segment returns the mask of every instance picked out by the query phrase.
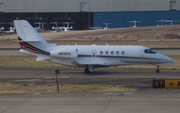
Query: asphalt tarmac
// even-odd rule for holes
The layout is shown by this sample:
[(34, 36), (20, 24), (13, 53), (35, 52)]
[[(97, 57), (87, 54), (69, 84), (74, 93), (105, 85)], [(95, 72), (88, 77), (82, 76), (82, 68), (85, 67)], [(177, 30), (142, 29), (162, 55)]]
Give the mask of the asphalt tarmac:
[(123, 93), (85, 93), (63, 94), (43, 94), (21, 95), (10, 95), (0, 96), (0, 113), (179, 113), (180, 100), (179, 91), (173, 90), (163, 91), (162, 89), (161, 91), (157, 90), (154, 90), (150, 91), (143, 92)]
[[(176, 112), (176, 113), (180, 111), (180, 89), (152, 89), (152, 79), (180, 79), (179, 70), (163, 70), (159, 73), (155, 73), (155, 70), (151, 69), (147, 70), (141, 69), (111, 69), (107, 68), (97, 69), (93, 73), (89, 74), (85, 74), (83, 69), (78, 69), (62, 68), (58, 76), (59, 82), (64, 83), (70, 83), (93, 84), (109, 84), (118, 85), (137, 88), (138, 90), (134, 92), (113, 92), (91, 93), (70, 93), (48, 94), (42, 94), (38, 93), (13, 95), (0, 94), (0, 113), (57, 113), (133, 113), (163, 113)], [(39, 68), (10, 68), (0, 67), (0, 82), (55, 82), (55, 75), (51, 73), (53, 69)]]
[[(179, 74), (180, 72), (179, 70), (161, 70), (161, 72), (160, 73), (156, 73), (154, 69), (122, 69), (116, 68), (118, 69), (112, 68), (100, 68), (89, 74), (85, 74), (83, 68), (74, 69), (70, 68), (62, 68), (60, 69), (60, 73), (58, 76), (60, 84), (61, 83), (83, 84), (104, 84), (119, 85), (129, 87), (134, 87), (138, 89), (139, 90), (144, 90), (151, 89), (152, 80), (155, 79), (176, 79), (180, 78)], [(1, 67), (0, 72), (0, 82), (44, 82), (46, 83), (51, 82), (51, 83), (55, 82), (55, 76), (52, 71), (55, 69), (43, 68), (15, 68), (11, 68)]]

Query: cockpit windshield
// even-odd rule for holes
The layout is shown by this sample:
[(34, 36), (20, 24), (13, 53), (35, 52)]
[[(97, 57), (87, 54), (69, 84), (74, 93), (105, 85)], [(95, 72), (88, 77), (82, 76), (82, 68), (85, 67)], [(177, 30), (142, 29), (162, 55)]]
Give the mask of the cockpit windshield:
[(151, 49), (145, 49), (144, 52), (150, 54), (156, 54), (156, 52)]

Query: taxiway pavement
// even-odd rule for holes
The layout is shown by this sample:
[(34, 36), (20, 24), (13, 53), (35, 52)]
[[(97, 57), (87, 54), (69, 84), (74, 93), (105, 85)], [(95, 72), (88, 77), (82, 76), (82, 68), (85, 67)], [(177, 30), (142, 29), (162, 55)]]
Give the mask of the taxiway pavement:
[(132, 92), (106, 93), (71, 93), (49, 94), (41, 94), (37, 93), (26, 95), (0, 95), (0, 113), (169, 113), (173, 112), (174, 113), (178, 113), (180, 110), (180, 99), (179, 90), (166, 90), (168, 89), (162, 90), (164, 89), (157, 90), (151, 89), (153, 90), (143, 91)]
[[(60, 83), (67, 83), (90, 84), (107, 84), (118, 85), (137, 88), (138, 90), (134, 92), (113, 92), (91, 93), (76, 93), (42, 94), (35, 92), (32, 94), (26, 94), (12, 95), (0, 94), (0, 113), (38, 113), (133, 113), (159, 113), (180, 112), (180, 89), (152, 89), (152, 79), (180, 79), (179, 70), (163, 70), (159, 73), (155, 73), (155, 70), (151, 69), (113, 69), (107, 68), (97, 69), (93, 73), (87, 74), (83, 73), (84, 69), (80, 69), (62, 68), (58, 77)], [(0, 82), (44, 82), (55, 82), (55, 76), (52, 72), (53, 69), (45, 68), (22, 68), (14, 67), (10, 68), (2, 67), (0, 69)]]
[[(118, 69), (110, 68), (103, 68), (97, 69), (93, 72), (89, 74), (85, 74), (83, 68), (77, 69), (66, 68), (62, 68), (60, 69), (60, 73), (58, 76), (60, 84), (61, 83), (83, 84), (106, 84), (119, 85), (129, 87), (134, 87), (140, 90), (144, 90), (151, 89), (152, 80), (155, 79), (180, 79), (179, 72), (180, 74), (180, 70), (161, 70), (161, 72), (160, 73), (156, 73), (154, 69), (122, 69), (116, 68)], [(19, 68), (14, 67), (10, 68), (11, 67), (5, 68), (7, 67), (1, 67), (0, 70), (0, 82), (41, 82), (45, 83), (52, 82), (50, 83), (55, 82), (55, 75), (52, 73), (54, 69), (44, 68)]]

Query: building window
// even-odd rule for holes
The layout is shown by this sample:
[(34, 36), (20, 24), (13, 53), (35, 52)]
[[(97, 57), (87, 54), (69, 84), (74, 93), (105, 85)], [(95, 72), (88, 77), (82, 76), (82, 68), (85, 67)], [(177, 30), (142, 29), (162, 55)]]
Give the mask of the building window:
[(176, 1), (170, 1), (170, 10), (176, 10)]
[(87, 6), (86, 2), (80, 2), (80, 11), (83, 12), (87, 12)]
[(0, 3), (0, 12), (4, 12), (4, 4), (2, 3)]

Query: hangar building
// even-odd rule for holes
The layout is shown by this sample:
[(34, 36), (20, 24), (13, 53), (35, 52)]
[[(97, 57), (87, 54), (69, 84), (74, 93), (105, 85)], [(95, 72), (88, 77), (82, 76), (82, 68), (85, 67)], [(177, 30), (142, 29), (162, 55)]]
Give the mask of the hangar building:
[[(76, 29), (89, 29), (89, 27), (101, 27), (105, 26), (101, 23), (111, 23), (110, 26), (111, 28), (128, 27), (134, 23), (129, 23), (129, 21), (142, 21), (137, 24), (140, 26), (150, 26), (161, 25), (161, 20), (172, 20), (176, 24), (180, 24), (180, 0), (0, 0), (0, 22), (7, 22), (5, 23), (11, 22), (15, 19), (25, 19), (29, 21), (32, 25), (36, 22), (43, 22), (47, 23), (46, 27), (51, 29), (52, 25), (51, 26), (50, 22), (60, 22), (60, 26), (63, 26), (62, 22), (73, 22), (72, 26)], [(170, 22), (166, 22), (165, 24), (170, 24)]]

